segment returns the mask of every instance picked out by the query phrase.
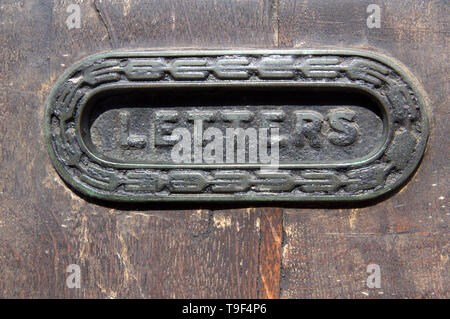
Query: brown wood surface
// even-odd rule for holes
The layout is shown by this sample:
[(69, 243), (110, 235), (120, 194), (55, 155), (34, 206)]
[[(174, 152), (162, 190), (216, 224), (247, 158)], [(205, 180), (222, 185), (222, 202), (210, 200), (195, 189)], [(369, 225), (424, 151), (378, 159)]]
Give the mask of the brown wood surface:
[[(337, 1), (252, 0), (126, 1), (25, 1), (8, 0), (0, 2), (0, 228), (0, 297), (171, 298), (198, 298), (205, 297), (256, 298), (340, 297), (344, 298), (392, 297), (449, 298), (448, 227), (449, 170), (448, 123), (448, 64), (449, 6), (447, 1), (380, 1), (341, 0)], [(390, 56), (404, 64), (418, 79), (428, 94), (433, 115), (432, 132), (425, 158), (417, 173), (400, 192), (378, 203), (328, 207), (307, 207), (301, 204), (278, 207), (249, 207), (233, 205), (169, 205), (165, 204), (133, 205), (99, 203), (76, 195), (60, 179), (53, 168), (43, 141), (43, 115), (46, 99), (56, 80), (69, 65), (88, 55), (113, 49), (160, 48), (317, 48), (336, 47), (365, 49)], [(66, 267), (70, 264), (80, 264), (82, 277), (80, 290), (66, 288)], [(366, 285), (366, 266), (372, 262), (381, 266), (381, 289), (369, 289)], [(369, 29), (366, 25), (366, 6), (377, 2), (381, 8), (381, 29)], [(68, 16), (66, 9), (73, 2), (81, 6), (82, 28), (69, 30), (65, 23)]]

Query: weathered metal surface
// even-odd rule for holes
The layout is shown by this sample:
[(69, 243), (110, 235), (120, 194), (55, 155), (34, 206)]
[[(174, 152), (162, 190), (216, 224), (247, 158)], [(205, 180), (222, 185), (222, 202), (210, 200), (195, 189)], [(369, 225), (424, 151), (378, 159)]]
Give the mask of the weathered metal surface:
[[(423, 154), (428, 134), (427, 112), (421, 91), (401, 67), (386, 58), (365, 52), (338, 50), (261, 50), (257, 51), (117, 52), (96, 55), (85, 59), (68, 69), (57, 83), (48, 101), (46, 116), (46, 138), (54, 164), (63, 179), (82, 193), (101, 199), (127, 201), (205, 200), (338, 201), (371, 199), (386, 193), (401, 185), (416, 168)], [(276, 167), (267, 168), (269, 153), (274, 156), (274, 144), (261, 153), (261, 128), (278, 128)], [(173, 150), (183, 138), (188, 138), (188, 157), (178, 162), (174, 161)], [(207, 158), (208, 130), (214, 129), (214, 139), (222, 138), (220, 148), (213, 149), (211, 158)], [(180, 128), (187, 132), (174, 135), (175, 130)], [(228, 135), (228, 129), (243, 129)], [(255, 131), (254, 140), (247, 129)]]

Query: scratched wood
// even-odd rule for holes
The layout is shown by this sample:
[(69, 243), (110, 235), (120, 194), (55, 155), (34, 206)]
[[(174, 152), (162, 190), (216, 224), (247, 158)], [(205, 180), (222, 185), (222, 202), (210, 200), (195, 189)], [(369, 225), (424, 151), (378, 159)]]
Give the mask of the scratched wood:
[[(260, 260), (259, 247), (266, 257), (271, 244), (263, 232), (268, 229), (259, 209), (216, 206), (205, 207), (195, 206), (153, 204), (145, 206), (103, 205), (88, 201), (73, 193), (58, 177), (50, 162), (43, 141), (43, 115), (45, 100), (56, 80), (69, 65), (90, 54), (116, 49), (175, 47), (265, 47), (273, 45), (272, 7), (270, 3), (257, 1), (144, 1), (3, 1), (0, 7), (1, 43), (0, 143), (1, 147), (0, 186), (0, 297), (164, 298), (238, 297), (242, 298), (257, 297), (261, 288), (272, 296), (278, 296), (277, 281), (267, 275), (266, 266), (281, 267), (275, 263)], [(70, 3), (79, 3), (81, 10), (82, 28), (69, 30), (65, 23), (68, 16), (66, 9)], [(81, 289), (66, 288), (66, 266), (77, 263), (81, 268)]]
[[(366, 1), (354, 0), (330, 1), (325, 5), (318, 1), (299, 1), (281, 0), (280, 5), (279, 44), (283, 47), (342, 47), (372, 50), (392, 57), (407, 66), (420, 81), (430, 98), (433, 114), (432, 132), (425, 157), (419, 170), (406, 186), (399, 193), (380, 203), (366, 207), (319, 209), (288, 209), (284, 210), (283, 275), (281, 282), (281, 298), (307, 298), (311, 297), (332, 298), (340, 297), (351, 298), (449, 298), (448, 228), (449, 216), (449, 147), (448, 143), (449, 129), (447, 121), (449, 101), (448, 58), (449, 14), (447, 1)], [(366, 7), (372, 3), (379, 3), (381, 10), (381, 29), (366, 28)], [(381, 289), (369, 289), (366, 284), (368, 264), (379, 264), (381, 273)]]
[(274, 299), (278, 298), (280, 293), (281, 259), (282, 229), (283, 225), (282, 220), (283, 216), (281, 208), (261, 208), (261, 233), (259, 255), (259, 266), (260, 286), (258, 296), (258, 298), (270, 299)]
[[(367, 1), (306, 1), (208, 0), (170, 1), (25, 1), (7, 0), (0, 3), (0, 111), (0, 297), (163, 298), (211, 298), (384, 297), (449, 297), (448, 253), (448, 127), (446, 120), (448, 101), (448, 5), (443, 1), (379, 1), (382, 11), (382, 28), (369, 30), (365, 25)], [(231, 205), (118, 205), (95, 202), (74, 193), (61, 181), (52, 166), (43, 142), (43, 116), (45, 100), (56, 80), (69, 65), (88, 55), (113, 49), (162, 48), (277, 48), (347, 47), (368, 49), (389, 55), (405, 64), (419, 79), (430, 98), (434, 117), (432, 134), (426, 156), (418, 172), (401, 192), (382, 202), (365, 207), (303, 208), (299, 206), (269, 207), (250, 207)], [(366, 284), (366, 266), (371, 263), (380, 264), (382, 276), (381, 289), (367, 289)], [(65, 285), (68, 264), (79, 264), (82, 276), (81, 289), (70, 289)], [(81, 29), (68, 29), (65, 22), (69, 14), (65, 11), (71, 3), (80, 4), (82, 23)]]

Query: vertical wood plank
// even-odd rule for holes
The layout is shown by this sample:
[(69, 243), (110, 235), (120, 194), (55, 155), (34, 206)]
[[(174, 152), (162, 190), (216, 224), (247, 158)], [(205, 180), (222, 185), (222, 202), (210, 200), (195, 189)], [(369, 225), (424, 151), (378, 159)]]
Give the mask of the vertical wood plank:
[(259, 251), (259, 272), (260, 280), (258, 297), (266, 299), (278, 299), (280, 292), (281, 259), (281, 248), (283, 236), (283, 212), (281, 208), (261, 208), (261, 241)]
[[(280, 0), (280, 45), (284, 47), (311, 48), (341, 47), (368, 50), (390, 56), (407, 66), (418, 79), (428, 94), (433, 115), (431, 135), (423, 162), (417, 172), (403, 189), (388, 199), (375, 204), (339, 206), (325, 208), (293, 208), (285, 210), (284, 219), (285, 240), (283, 245), (282, 266), (285, 274), (281, 283), (281, 297), (289, 298), (449, 298), (448, 227), (449, 166), (448, 162), (449, 146), (445, 143), (450, 133), (446, 117), (449, 102), (448, 85), (448, 5), (445, 1), (372, 1), (346, 0), (329, 2)], [(367, 269), (368, 264), (379, 264), (381, 271), (381, 289), (369, 289), (366, 282), (368, 276)], [(381, 11), (381, 28), (368, 28), (366, 22), (368, 15), (367, 6), (372, 3), (379, 4)]]
[[(234, 208), (219, 211), (216, 207), (196, 205), (105, 205), (82, 198), (63, 183), (52, 166), (43, 141), (43, 119), (46, 98), (55, 82), (68, 66), (88, 55), (113, 49), (209, 48), (266, 47), (273, 46), (272, 6), (270, 1), (243, 0), (211, 1), (204, 0), (182, 1), (100, 1), (18, 1), (8, 0), (2, 2), (0, 10), (1, 27), (0, 118), (0, 274), (0, 297), (54, 298), (58, 297), (81, 298), (257, 298), (259, 281), (260, 213), (258, 209)], [(81, 289), (71, 289), (66, 286), (67, 268), (71, 263), (81, 266)], [(69, 4), (79, 4), (81, 11), (81, 28), (68, 29), (66, 23), (69, 14), (66, 10)]]

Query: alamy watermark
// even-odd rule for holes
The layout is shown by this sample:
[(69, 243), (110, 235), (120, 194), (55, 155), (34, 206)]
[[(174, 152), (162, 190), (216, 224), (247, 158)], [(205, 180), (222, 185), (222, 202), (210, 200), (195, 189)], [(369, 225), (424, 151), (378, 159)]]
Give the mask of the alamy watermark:
[(372, 29), (373, 28), (380, 28), (381, 26), (381, 11), (380, 7), (376, 4), (369, 4), (367, 7), (366, 11), (369, 15), (367, 18), (366, 23), (368, 28)]
[(367, 287), (373, 289), (377, 288), (381, 288), (381, 273), (380, 266), (377, 264), (369, 264), (366, 270), (369, 275), (366, 281)]
[(195, 121), (193, 134), (186, 128), (175, 128), (172, 133), (171, 137), (178, 142), (173, 147), (171, 151), (171, 158), (173, 162), (177, 164), (186, 163), (226, 164), (241, 163), (267, 164), (272, 168), (278, 168), (279, 160), (279, 129), (277, 128), (227, 128), (223, 131), (216, 127), (210, 127), (203, 131), (201, 121)]
[(65, 21), (68, 28), (71, 29), (75, 28), (77, 29), (81, 28), (81, 10), (79, 5), (77, 4), (71, 4), (66, 8), (66, 12), (70, 14), (69, 15)]
[(66, 268), (66, 272), (70, 274), (66, 277), (66, 286), (71, 289), (76, 288), (81, 288), (81, 270), (79, 265), (75, 264), (71, 264)]

